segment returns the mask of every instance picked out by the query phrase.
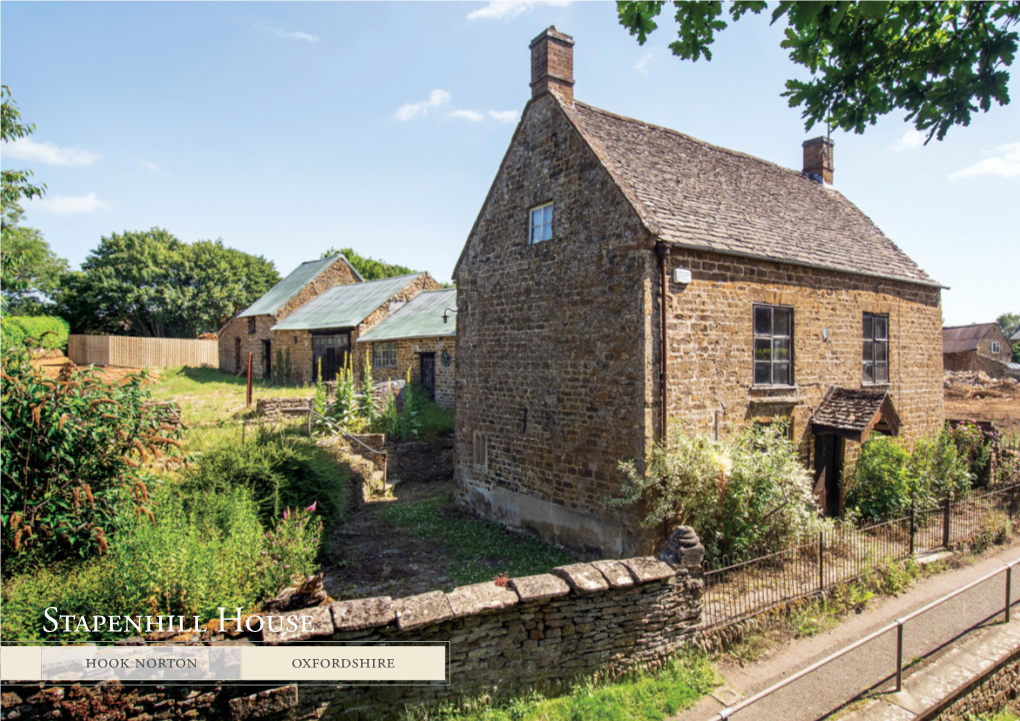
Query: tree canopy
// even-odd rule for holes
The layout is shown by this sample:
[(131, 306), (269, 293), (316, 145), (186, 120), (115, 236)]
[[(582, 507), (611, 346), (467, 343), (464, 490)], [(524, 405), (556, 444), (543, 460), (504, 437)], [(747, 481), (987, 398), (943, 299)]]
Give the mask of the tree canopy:
[(338, 250), (332, 247), (322, 254), (320, 258), (325, 258), (339, 254), (343, 254), (350, 263), (361, 275), (367, 281), (410, 274), (418, 272), (405, 266), (389, 263), (358, 254), (351, 248), (345, 248)]
[(7, 207), (9, 223), (3, 238), (3, 256), (17, 257), (17, 262), (5, 271), (2, 292), (7, 313), (32, 316), (48, 314), (52, 309), (52, 298), (59, 288), (61, 277), (69, 271), (68, 261), (54, 253), (39, 230), (20, 225), (21, 210), (14, 205)]
[[(861, 133), (881, 116), (901, 108), (917, 130), (942, 140), (953, 125), (968, 125), (975, 110), (988, 111), (993, 101), (1001, 105), (1009, 104), (1007, 67), (1011, 66), (1019, 44), (1015, 26), (1020, 15), (1020, 1), (997, 2), (928, 1), (910, 2), (828, 0), (821, 2), (778, 2), (772, 13), (772, 23), (786, 22), (785, 38), (780, 45), (790, 50), (790, 59), (811, 71), (811, 81), (787, 80), (785, 93), (791, 107), (802, 107), (808, 131), (817, 123), (828, 123), (843, 130)], [(691, 60), (712, 59), (711, 45), (716, 33), (726, 28), (723, 2), (673, 2), (679, 37), (669, 45), (674, 55)], [(619, 20), (642, 45), (658, 26), (655, 20), (667, 4), (662, 1), (617, 2)], [(749, 12), (758, 16), (767, 8), (763, 1), (738, 1), (724, 6), (735, 23)]]
[(260, 256), (253, 256), (225, 246), (221, 240), (203, 240), (190, 244), (181, 241), (164, 229), (154, 228), (147, 231), (128, 231), (102, 238), (99, 247), (90, 252), (80, 270), (65, 276), (57, 299), (60, 312), (71, 324), (72, 332), (87, 332), (150, 337), (177, 337), (192, 338), (202, 332), (216, 331), (240, 310), (250, 305), (280, 280), (274, 264)]
[(1002, 314), (996, 318), (996, 322), (1004, 334), (1009, 338), (1020, 326), (1020, 314), (1008, 312)]

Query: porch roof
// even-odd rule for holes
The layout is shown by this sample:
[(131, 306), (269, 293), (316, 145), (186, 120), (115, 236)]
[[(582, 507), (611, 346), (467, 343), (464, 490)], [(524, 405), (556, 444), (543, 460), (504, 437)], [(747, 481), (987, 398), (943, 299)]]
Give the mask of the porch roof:
[(822, 401), (815, 409), (811, 419), (813, 433), (819, 434), (830, 433), (863, 443), (869, 434), (881, 420), (885, 420), (894, 436), (898, 434), (900, 422), (886, 389), (854, 389), (830, 387)]

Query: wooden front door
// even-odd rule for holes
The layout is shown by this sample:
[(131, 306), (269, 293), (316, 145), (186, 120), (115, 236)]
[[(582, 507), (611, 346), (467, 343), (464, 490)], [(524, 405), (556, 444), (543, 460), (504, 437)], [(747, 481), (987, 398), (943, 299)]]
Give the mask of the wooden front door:
[(826, 516), (835, 517), (840, 515), (841, 495), (841, 477), (843, 461), (843, 439), (836, 435), (830, 434), (814, 435), (815, 455), (814, 482), (814, 491)]
[(431, 399), (435, 400), (435, 353), (420, 353), (420, 374), (421, 384), (429, 393)]
[(322, 381), (335, 381), (339, 370), (347, 364), (350, 347), (350, 333), (342, 333), (341, 334), (317, 335), (312, 336), (313, 359), (312, 377), (317, 379), (321, 362)]
[(262, 340), (263, 352), (264, 378), (268, 379), (272, 379), (272, 357), (271, 340)]

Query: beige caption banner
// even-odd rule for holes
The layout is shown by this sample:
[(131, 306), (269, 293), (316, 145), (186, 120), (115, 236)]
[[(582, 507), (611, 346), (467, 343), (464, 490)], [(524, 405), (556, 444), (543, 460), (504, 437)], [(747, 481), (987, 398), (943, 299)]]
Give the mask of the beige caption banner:
[(268, 681), (426, 682), (446, 680), (446, 645), (374, 646), (316, 644), (301, 646), (148, 646), (144, 647), (80, 646), (70, 647), (0, 646), (0, 680), (11, 682), (59, 681), (68, 682), (113, 680), (128, 681)]

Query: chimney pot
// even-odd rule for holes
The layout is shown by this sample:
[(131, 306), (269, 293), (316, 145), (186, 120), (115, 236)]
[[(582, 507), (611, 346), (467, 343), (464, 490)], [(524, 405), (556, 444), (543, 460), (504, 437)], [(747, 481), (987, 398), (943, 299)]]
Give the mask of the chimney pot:
[(834, 163), (833, 158), (833, 141), (825, 136), (808, 140), (803, 143), (803, 173), (815, 180), (829, 185), (833, 184)]
[(568, 103), (573, 104), (573, 49), (574, 41), (572, 37), (556, 30), (555, 26), (551, 26), (534, 39), (530, 44), (532, 77), (531, 81), (532, 99), (536, 98), (548, 90), (555, 89)]

